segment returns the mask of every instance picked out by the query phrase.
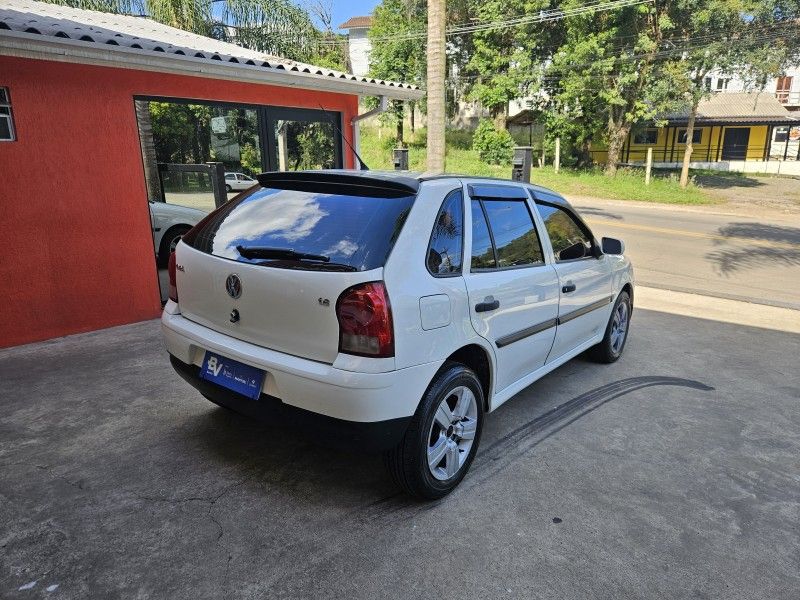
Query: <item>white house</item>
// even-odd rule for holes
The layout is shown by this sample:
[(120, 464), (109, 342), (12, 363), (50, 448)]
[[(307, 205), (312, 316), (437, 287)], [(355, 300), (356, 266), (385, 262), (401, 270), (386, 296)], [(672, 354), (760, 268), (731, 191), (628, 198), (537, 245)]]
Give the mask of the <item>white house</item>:
[(371, 48), (370, 42), (368, 38), (368, 32), (372, 23), (372, 16), (357, 16), (349, 19), (344, 23), (339, 26), (339, 30), (348, 30), (348, 47), (351, 72), (358, 76), (367, 76), (369, 69), (369, 56)]

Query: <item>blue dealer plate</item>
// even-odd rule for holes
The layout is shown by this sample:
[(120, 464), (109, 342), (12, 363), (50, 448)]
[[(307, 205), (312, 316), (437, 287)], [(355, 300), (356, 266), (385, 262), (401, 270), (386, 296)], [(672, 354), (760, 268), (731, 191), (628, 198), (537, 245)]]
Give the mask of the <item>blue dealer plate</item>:
[(200, 373), (201, 378), (219, 385), (257, 401), (260, 395), (265, 373), (261, 370), (220, 355), (207, 351), (205, 355)]

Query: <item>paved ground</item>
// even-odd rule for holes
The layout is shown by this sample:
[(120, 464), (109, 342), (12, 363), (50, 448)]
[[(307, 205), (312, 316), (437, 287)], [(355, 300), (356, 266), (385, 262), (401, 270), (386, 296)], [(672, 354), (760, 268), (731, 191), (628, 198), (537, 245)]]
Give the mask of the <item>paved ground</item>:
[(800, 309), (800, 214), (784, 213), (752, 206), (747, 211), (725, 207), (680, 207), (632, 202), (598, 200), (589, 198), (573, 198), (573, 202), (599, 237), (605, 235), (619, 238), (625, 241), (627, 253), (633, 261), (637, 284)]
[(5, 598), (524, 598), (740, 598), (797, 599), (800, 588), (800, 374), (797, 361), (800, 335), (638, 309), (625, 357), (611, 367), (576, 359), (526, 390), (489, 417), (477, 462), (461, 488), (440, 503), (418, 504), (398, 494), (376, 457), (325, 450), (274, 426), (256, 424), (207, 403), (169, 370), (155, 321), (0, 351), (0, 597)]

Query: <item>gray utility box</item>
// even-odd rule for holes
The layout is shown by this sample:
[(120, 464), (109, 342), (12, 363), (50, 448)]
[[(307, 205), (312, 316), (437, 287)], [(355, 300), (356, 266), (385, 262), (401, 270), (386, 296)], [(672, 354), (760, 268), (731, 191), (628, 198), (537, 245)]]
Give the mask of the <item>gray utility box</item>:
[(394, 149), (393, 152), (394, 169), (400, 171), (404, 171), (408, 170), (409, 166), (408, 149), (404, 148)]
[(530, 182), (531, 178), (532, 160), (532, 147), (515, 147), (512, 162), (512, 172), (511, 177), (512, 181)]

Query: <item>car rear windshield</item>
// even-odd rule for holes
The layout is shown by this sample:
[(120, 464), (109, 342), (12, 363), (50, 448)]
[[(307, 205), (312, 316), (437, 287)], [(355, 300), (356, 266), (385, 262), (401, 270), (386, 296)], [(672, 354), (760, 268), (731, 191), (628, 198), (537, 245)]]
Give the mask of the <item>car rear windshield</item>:
[(183, 239), (189, 246), (212, 255), (243, 262), (283, 268), (336, 271), (365, 271), (383, 266), (403, 225), (415, 196), (383, 197), (377, 194), (365, 195), (362, 189), (352, 195), (345, 193), (328, 193), (259, 187), (214, 211)]

